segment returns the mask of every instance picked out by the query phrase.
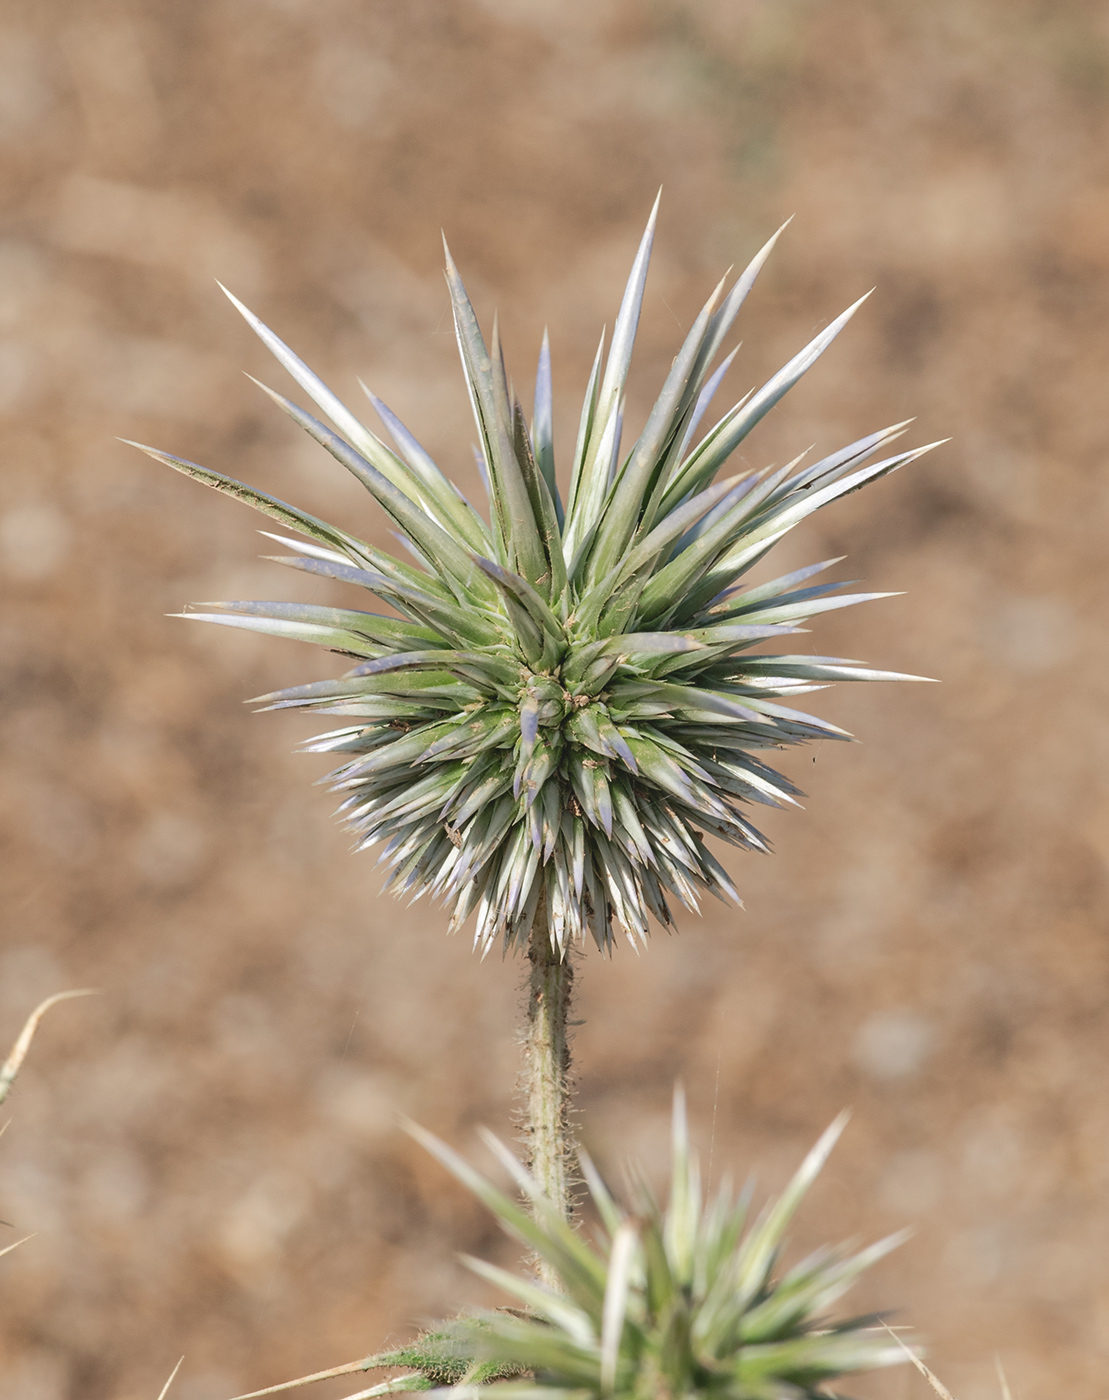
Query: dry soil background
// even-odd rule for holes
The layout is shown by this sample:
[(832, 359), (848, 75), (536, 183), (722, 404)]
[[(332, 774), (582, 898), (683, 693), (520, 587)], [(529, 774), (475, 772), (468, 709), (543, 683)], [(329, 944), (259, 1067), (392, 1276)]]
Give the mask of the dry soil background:
[[(822, 748), (793, 764), (812, 800), (768, 826), (780, 854), (734, 862), (748, 912), (709, 911), (643, 957), (585, 958), (577, 1048), (585, 1139), (606, 1160), (659, 1148), (673, 1080), (684, 1079), (705, 1151), (772, 1188), (844, 1103), (855, 1121), (798, 1229), (798, 1242), (920, 1225), (860, 1300), (902, 1306), (959, 1400), (993, 1397), (995, 1350), (1022, 1397), (1101, 1398), (1109, 1343), (1109, 1172), (1105, 563), (1109, 345), (1109, 9), (1085, 0), (311, 0), (5, 0), (0, 17), (0, 320), (3, 840), (0, 1036), (12, 1036), (37, 997), (76, 984), (105, 993), (54, 1011), (11, 1102), (14, 1121), (0, 1148), (0, 1216), (37, 1237), (0, 1264), (0, 1393), (15, 1400), (151, 1400), (182, 1351), (177, 1400), (212, 1400), (356, 1356), (483, 1292), (452, 1262), (455, 1250), (508, 1252), (482, 1217), (393, 1126), (400, 1110), (469, 1148), (477, 1121), (510, 1132), (517, 966), (475, 960), (434, 911), (381, 899), (371, 859), (349, 857), (313, 760), (290, 756), (306, 722), (248, 714), (243, 698), (332, 671), (328, 656), (164, 617), (189, 600), (313, 594), (257, 558), (260, 521), (114, 442), (137, 437), (230, 472), (387, 541), (381, 515), (238, 374), (244, 368), (282, 382), (212, 281), (230, 284), (344, 394), (365, 378), (466, 482), (472, 432), (449, 329), (438, 238), (444, 227), (484, 318), (499, 307), (516, 381), (527, 383), (544, 323), (550, 323), (564, 450), (601, 323), (612, 320), (633, 246), (659, 183), (665, 199), (630, 413), (640, 416), (707, 288), (792, 213), (798, 216), (744, 315), (738, 395), (872, 284), (879, 290), (845, 336), (744, 449), (758, 465), (919, 414), (915, 441), (954, 437), (937, 455), (841, 505), (780, 551), (782, 566), (848, 553), (843, 575), (909, 594), (819, 626), (815, 648), (940, 677), (942, 686), (843, 689), (820, 699), (864, 744)], [(867, 1391), (904, 1400), (922, 1385), (905, 1372)]]

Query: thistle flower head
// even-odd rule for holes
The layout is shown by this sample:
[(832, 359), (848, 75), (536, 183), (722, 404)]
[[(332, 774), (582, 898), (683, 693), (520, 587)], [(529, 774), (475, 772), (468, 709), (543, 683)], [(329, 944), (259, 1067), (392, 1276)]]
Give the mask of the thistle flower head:
[[(865, 1270), (904, 1239), (895, 1235), (858, 1252), (824, 1248), (783, 1272), (778, 1269), (789, 1224), (845, 1125), (842, 1117), (821, 1137), (781, 1197), (752, 1219), (749, 1190), (736, 1196), (726, 1181), (710, 1201), (704, 1198), (696, 1155), (690, 1149), (681, 1094), (675, 1098), (671, 1186), (666, 1204), (661, 1206), (645, 1183), (633, 1175), (630, 1205), (620, 1204), (585, 1157), (581, 1161), (600, 1226), (593, 1243), (564, 1221), (508, 1149), (487, 1133), (486, 1140), (531, 1203), (531, 1212), (504, 1195), (447, 1146), (417, 1128), (414, 1134), (490, 1208), (504, 1229), (542, 1258), (558, 1278), (558, 1289), (473, 1258), (465, 1261), (474, 1271), (511, 1295), (519, 1310), (487, 1313), (469, 1325), (455, 1322), (451, 1336), (458, 1376), (467, 1358), (470, 1375), (510, 1376), (512, 1368), (529, 1371), (534, 1379), (496, 1381), (471, 1394), (503, 1395), (503, 1400), (537, 1400), (552, 1396), (717, 1396), (724, 1400), (799, 1400), (830, 1395), (829, 1385), (844, 1375), (903, 1362), (914, 1355), (872, 1316), (832, 1321), (828, 1313)], [(409, 1350), (421, 1376), (428, 1380), (441, 1358), (433, 1351), (425, 1361), (418, 1342)], [(401, 1381), (416, 1386), (416, 1374)]]
[(344, 756), (331, 779), (359, 848), (378, 844), (396, 892), (445, 900), (455, 927), (476, 911), (476, 945), (525, 943), (542, 900), (552, 941), (560, 950), (588, 935), (606, 951), (617, 921), (634, 943), (646, 940), (650, 915), (669, 927), (672, 898), (694, 910), (702, 890), (739, 902), (733, 883), (705, 842), (711, 836), (750, 851), (768, 847), (746, 813), (751, 804), (793, 804), (799, 791), (762, 759), (765, 750), (848, 734), (793, 707), (793, 698), (833, 681), (898, 678), (841, 659), (760, 650), (821, 612), (886, 594), (841, 594), (842, 584), (815, 581), (832, 559), (753, 587), (744, 578), (782, 536), (821, 506), (906, 464), (927, 449), (881, 455), (905, 424), (874, 433), (816, 462), (718, 476), (746, 435), (831, 343), (860, 303), (848, 309), (767, 382), (701, 432), (702, 421), (733, 355), (716, 363), (736, 316), (775, 240), (771, 239), (727, 292), (723, 280), (693, 323), (638, 439), (622, 449), (624, 393), (654, 235), (651, 213), (606, 353), (603, 338), (588, 385), (565, 498), (555, 478), (549, 346), (543, 341), (530, 426), (508, 382), (496, 329), (487, 347), (459, 274), (446, 255), (456, 333), (478, 432), (477, 459), (488, 496), (488, 520), (467, 501), (384, 404), (367, 392), (393, 446), (374, 435), (252, 312), (234, 303), (333, 428), (270, 389), (268, 395), (370, 490), (402, 535), (413, 560), (405, 560), (230, 478), (149, 448), (150, 455), (258, 508), (297, 534), (272, 536), (287, 552), (278, 562), (363, 589), (391, 608), (390, 613), (273, 602), (213, 602), (187, 616), (320, 644), (357, 662), (343, 677), (262, 696), (265, 706), (340, 715), (344, 725), (307, 743), (307, 750)]

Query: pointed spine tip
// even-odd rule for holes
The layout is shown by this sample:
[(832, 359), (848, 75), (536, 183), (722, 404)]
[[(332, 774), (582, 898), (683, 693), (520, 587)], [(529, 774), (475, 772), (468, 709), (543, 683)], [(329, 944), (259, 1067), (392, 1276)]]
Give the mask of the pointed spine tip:
[(785, 220), (776, 230), (764, 246), (763, 253), (764, 257), (769, 255), (784, 232), (794, 220), (796, 215), (791, 213)]
[(378, 412), (384, 406), (382, 401), (378, 397), (366, 384), (360, 377), (357, 377), (357, 381), (363, 392)]
[(236, 308), (248, 321), (253, 323), (256, 319), (242, 301), (238, 298), (223, 284), (217, 279), (215, 279), (217, 285), (224, 294)]
[(247, 378), (272, 400), (280, 405), (288, 404), (291, 402), (286, 397), (268, 386), (247, 371), (243, 371), (244, 376)]
[(174, 465), (174, 460), (167, 454), (148, 445), (132, 440), (120, 438), (116, 440), (126, 445), (132, 446), (149, 457), (164, 464)]

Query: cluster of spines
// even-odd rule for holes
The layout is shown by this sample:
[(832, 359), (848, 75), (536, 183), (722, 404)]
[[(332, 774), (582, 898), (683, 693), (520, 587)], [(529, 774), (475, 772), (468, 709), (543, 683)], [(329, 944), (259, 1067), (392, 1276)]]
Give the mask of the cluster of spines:
[(530, 428), (508, 384), (497, 332), (489, 349), (449, 254), (448, 281), (490, 506), (486, 523), (385, 405), (369, 395), (394, 444), (389, 449), (274, 334), (237, 302), (249, 322), (338, 431), (267, 388), (266, 393), (370, 490), (402, 533), (416, 562), (409, 563), (238, 482), (166, 454), (152, 455), (259, 508), (305, 538), (270, 537), (295, 551), (278, 562), (367, 590), (391, 606), (396, 616), (291, 603), (225, 601), (188, 616), (315, 642), (359, 660), (346, 676), (261, 697), (264, 705), (343, 715), (349, 726), (309, 741), (308, 750), (347, 755), (330, 780), (342, 795), (340, 811), (362, 846), (378, 845), (396, 892), (448, 901), (455, 926), (475, 914), (478, 947), (526, 942), (541, 899), (552, 938), (560, 949), (589, 935), (604, 950), (612, 945), (614, 918), (635, 942), (647, 939), (650, 917), (671, 924), (670, 896), (694, 910), (702, 889), (737, 901), (733, 883), (704, 841), (711, 835), (744, 849), (767, 849), (741, 805), (794, 803), (798, 790), (754, 755), (764, 750), (847, 734), (782, 702), (833, 681), (896, 678), (842, 659), (757, 653), (758, 643), (792, 634), (813, 614), (885, 594), (836, 595), (841, 584), (810, 581), (830, 560), (753, 588), (740, 581), (782, 535), (821, 506), (913, 460), (926, 447), (865, 464), (905, 429), (900, 423), (820, 460), (714, 479), (740, 441), (829, 345), (860, 303), (847, 310), (758, 391), (746, 395), (698, 440), (697, 429), (732, 357), (711, 367), (775, 239), (763, 248), (726, 296), (722, 281), (692, 326), (638, 440), (622, 459), (623, 398), (653, 236), (653, 213), (629, 280), (606, 360), (601, 343), (587, 389), (565, 506), (554, 472), (549, 348), (544, 338)]
[[(448, 1146), (416, 1127), (409, 1130), (492, 1211), (504, 1230), (543, 1263), (548, 1283), (468, 1257), (467, 1266), (510, 1296), (516, 1307), (485, 1315), (454, 1332), (455, 1347), (468, 1340), (472, 1366), (499, 1369), (500, 1377), (481, 1388), (460, 1386), (467, 1400), (491, 1392), (499, 1400), (550, 1400), (554, 1396), (716, 1396), (728, 1400), (820, 1400), (842, 1376), (913, 1360), (914, 1353), (873, 1315), (833, 1320), (829, 1313), (861, 1274), (906, 1239), (906, 1231), (860, 1250), (824, 1249), (779, 1272), (787, 1229), (847, 1122), (844, 1114), (821, 1137), (781, 1196), (755, 1216), (750, 1210), (751, 1190), (735, 1193), (727, 1179), (708, 1197), (689, 1138), (681, 1093), (675, 1097), (670, 1192), (665, 1204), (658, 1201), (638, 1168), (630, 1168), (631, 1201), (625, 1205), (608, 1187), (585, 1153), (578, 1156), (597, 1223), (590, 1240), (559, 1216), (534, 1179), (493, 1135), (482, 1135), (528, 1205), (505, 1196)], [(512, 1366), (532, 1374), (512, 1379)]]

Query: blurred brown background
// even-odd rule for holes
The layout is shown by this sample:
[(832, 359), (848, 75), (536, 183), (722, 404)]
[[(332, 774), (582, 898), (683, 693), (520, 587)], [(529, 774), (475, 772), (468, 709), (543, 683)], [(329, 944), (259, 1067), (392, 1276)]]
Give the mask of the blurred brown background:
[[(261, 521), (114, 442), (132, 436), (229, 472), (388, 543), (381, 514), (238, 373), (284, 381), (212, 282), (226, 281), (354, 403), (360, 373), (466, 484), (472, 433), (440, 278), (442, 226), (487, 323), (499, 307), (516, 382), (528, 385), (543, 324), (550, 323), (564, 454), (600, 325), (612, 320), (635, 243), (659, 183), (665, 195), (629, 414), (641, 417), (706, 290), (790, 214), (798, 215), (744, 314), (734, 397), (765, 376), (871, 284), (878, 292), (835, 347), (744, 448), (754, 465), (841, 443), (915, 413), (914, 441), (955, 438), (931, 458), (828, 511), (777, 552), (781, 568), (847, 552), (840, 575), (909, 594), (819, 624), (812, 646), (942, 678), (942, 686), (841, 688), (816, 703), (864, 741), (806, 752), (793, 762), (808, 808), (766, 822), (780, 854), (734, 861), (748, 912), (709, 911), (643, 957), (585, 958), (577, 1046), (584, 1138), (605, 1161), (659, 1152), (674, 1078), (684, 1079), (704, 1153), (772, 1190), (845, 1103), (855, 1120), (796, 1231), (796, 1243), (920, 1226), (858, 1299), (901, 1307), (959, 1400), (996, 1396), (995, 1351), (1020, 1397), (1100, 1398), (1109, 1351), (1109, 1171), (1105, 570), (1109, 344), (1109, 9), (1090, 0), (360, 0), (7, 0), (0, 13), (0, 318), (3, 864), (0, 1038), (47, 992), (95, 984), (105, 995), (54, 1010), (9, 1105), (15, 1120), (0, 1146), (0, 1217), (37, 1237), (0, 1263), (0, 1393), (15, 1400), (151, 1400), (183, 1351), (175, 1400), (213, 1400), (357, 1356), (485, 1293), (453, 1261), (458, 1249), (512, 1255), (479, 1213), (394, 1127), (401, 1110), (473, 1152), (476, 1122), (511, 1133), (517, 965), (476, 961), (436, 911), (382, 899), (371, 857), (351, 858), (314, 760), (290, 754), (307, 721), (248, 713), (245, 697), (334, 672), (328, 655), (164, 617), (187, 601), (254, 596), (342, 597), (259, 561)], [(856, 1389), (901, 1400), (927, 1393), (907, 1371)]]

